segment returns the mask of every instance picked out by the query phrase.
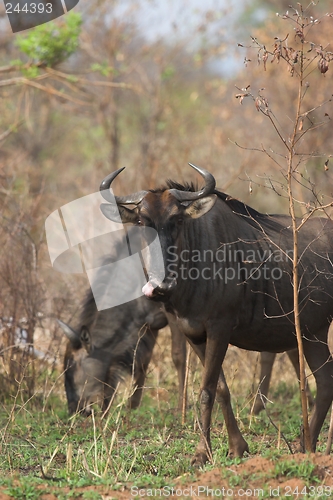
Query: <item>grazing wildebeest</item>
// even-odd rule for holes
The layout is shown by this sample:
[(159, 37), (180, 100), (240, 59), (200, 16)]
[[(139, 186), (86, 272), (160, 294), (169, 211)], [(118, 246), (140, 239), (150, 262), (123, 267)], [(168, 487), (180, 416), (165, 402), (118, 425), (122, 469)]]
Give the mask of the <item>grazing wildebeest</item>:
[[(212, 407), (216, 396), (222, 407), (229, 439), (229, 455), (240, 456), (249, 448), (239, 429), (231, 407), (230, 394), (221, 367), (229, 343), (247, 350), (275, 352), (288, 351), (297, 347), (295, 332), (292, 269), (293, 237), (291, 217), (283, 215), (265, 215), (215, 189), (215, 179), (208, 171), (192, 165), (204, 179), (205, 185), (200, 191), (188, 184), (184, 186), (171, 181), (160, 189), (139, 192), (126, 196), (113, 197), (109, 190), (112, 182), (122, 169), (112, 173), (103, 180), (100, 187), (102, 195), (108, 203), (100, 205), (103, 214), (112, 221), (115, 217), (117, 204), (122, 221), (140, 226), (156, 228), (163, 255), (165, 276), (162, 281), (147, 268), (148, 281), (142, 290), (148, 299), (163, 301), (167, 314), (177, 318), (177, 324), (201, 360), (203, 367), (200, 397), (201, 425), (201, 438), (192, 462), (195, 466), (205, 463), (211, 456), (210, 429)], [(333, 314), (333, 282), (332, 269), (333, 247), (333, 222), (323, 218), (311, 218), (301, 228), (298, 234), (300, 319), (305, 357), (316, 379), (317, 396), (310, 424), (311, 441), (313, 450), (333, 396), (333, 367), (327, 345), (327, 330)]]
[[(84, 414), (89, 415), (93, 404), (98, 404), (105, 411), (119, 383), (125, 375), (132, 375), (135, 390), (130, 399), (130, 408), (137, 408), (140, 403), (147, 370), (159, 330), (167, 325), (167, 319), (159, 304), (147, 301), (143, 296), (139, 298), (115, 307), (98, 311), (96, 305), (92, 291), (89, 289), (83, 305), (77, 329), (72, 328), (63, 322), (58, 320), (61, 327), (69, 340), (67, 344), (64, 360), (65, 380), (65, 387), (69, 413), (80, 411)], [(179, 392), (179, 405), (181, 408), (184, 387), (186, 346), (186, 339), (174, 325), (172, 329), (172, 358), (178, 372)], [(96, 279), (101, 279), (101, 275), (104, 271), (102, 266)]]

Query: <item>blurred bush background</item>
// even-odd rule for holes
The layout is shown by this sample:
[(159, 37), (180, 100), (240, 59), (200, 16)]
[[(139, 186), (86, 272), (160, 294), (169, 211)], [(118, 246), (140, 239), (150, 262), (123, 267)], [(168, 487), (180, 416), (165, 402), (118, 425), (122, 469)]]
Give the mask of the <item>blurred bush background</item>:
[[(204, 10), (198, 2), (188, 0), (181, 5), (174, 1), (114, 0), (93, 0), (80, 3), (72, 12), (56, 21), (16, 35), (12, 34), (2, 5), (0, 9), (0, 199), (1, 207), (0, 230), (0, 309), (1, 399), (19, 392), (25, 398), (51, 387), (61, 372), (61, 352), (64, 340), (54, 320), (58, 317), (71, 323), (78, 313), (81, 299), (88, 285), (84, 275), (64, 275), (52, 270), (45, 241), (44, 223), (47, 216), (65, 203), (98, 190), (100, 182), (108, 172), (127, 165), (126, 173), (117, 179), (116, 194), (159, 186), (167, 178), (195, 180), (195, 174), (186, 163), (191, 162), (207, 169), (215, 175), (218, 187), (263, 212), (288, 212), (288, 202), (284, 195), (285, 176), (277, 160), (285, 154), (273, 130), (251, 100), (236, 100), (237, 89), (249, 86), (255, 94), (262, 88), (286, 136), (291, 128), (297, 87), (292, 75), (281, 63), (267, 61), (265, 72), (262, 61), (246, 48), (252, 44), (251, 35), (272, 50), (274, 39), (283, 39), (289, 33), (290, 45), (296, 44), (297, 33), (274, 12), (282, 14), (288, 9), (289, 1), (208, 2)], [(309, 159), (299, 167), (303, 177), (310, 180), (320, 201), (326, 203), (331, 199), (332, 173), (320, 154), (330, 154), (332, 136), (330, 126), (308, 134), (302, 146)], [(331, 70), (324, 74), (318, 71), (311, 73), (311, 84), (308, 91), (309, 109), (332, 97)], [(314, 16), (321, 19), (320, 30), (313, 30), (313, 42), (326, 47), (331, 37), (332, 18), (322, 16), (333, 8), (332, 1), (327, 0), (314, 7)], [(314, 190), (300, 184), (296, 188), (296, 198), (306, 203), (313, 202)], [(320, 108), (315, 113), (324, 115), (324, 110)]]

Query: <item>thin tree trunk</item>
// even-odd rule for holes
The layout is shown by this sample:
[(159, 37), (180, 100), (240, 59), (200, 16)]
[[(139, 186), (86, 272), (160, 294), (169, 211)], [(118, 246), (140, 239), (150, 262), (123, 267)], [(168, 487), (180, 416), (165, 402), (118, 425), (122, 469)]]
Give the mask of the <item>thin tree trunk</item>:
[(287, 175), (288, 185), (289, 209), (292, 220), (293, 238), (293, 294), (295, 327), (299, 354), (300, 376), (300, 389), (303, 423), (304, 442), (305, 450), (309, 452), (313, 451), (311, 440), (308, 418), (308, 412), (306, 392), (306, 382), (305, 363), (301, 327), (300, 320), (299, 297), (299, 270), (298, 263), (299, 259), (298, 246), (298, 229), (295, 211), (295, 205), (292, 186), (293, 176), (293, 162), (295, 151), (294, 150), (299, 122), (303, 88), (303, 59), (301, 54), (301, 63), (296, 115), (293, 131), (290, 141), (288, 160), (288, 171)]

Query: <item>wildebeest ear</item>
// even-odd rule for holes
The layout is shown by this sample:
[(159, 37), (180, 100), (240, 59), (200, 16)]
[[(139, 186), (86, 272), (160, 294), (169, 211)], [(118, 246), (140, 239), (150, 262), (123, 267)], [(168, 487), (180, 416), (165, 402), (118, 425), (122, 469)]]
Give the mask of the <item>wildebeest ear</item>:
[(89, 353), (91, 346), (91, 339), (89, 330), (86, 326), (82, 326), (80, 334), (80, 341), (82, 342), (83, 346), (87, 351)]
[(216, 201), (217, 197), (215, 194), (213, 194), (197, 200), (193, 201), (185, 210), (185, 215), (191, 218), (199, 218), (211, 210), (211, 209), (214, 205)]
[(126, 207), (120, 205), (116, 206), (116, 205), (101, 203), (100, 208), (104, 216), (110, 220), (115, 222), (122, 223), (120, 222), (127, 223), (134, 223), (138, 220), (138, 216), (135, 211)]
[(68, 339), (71, 343), (73, 348), (76, 349), (80, 349), (82, 346), (80, 338), (80, 335), (72, 328), (61, 320), (57, 319), (57, 321), (59, 325), (62, 329)]

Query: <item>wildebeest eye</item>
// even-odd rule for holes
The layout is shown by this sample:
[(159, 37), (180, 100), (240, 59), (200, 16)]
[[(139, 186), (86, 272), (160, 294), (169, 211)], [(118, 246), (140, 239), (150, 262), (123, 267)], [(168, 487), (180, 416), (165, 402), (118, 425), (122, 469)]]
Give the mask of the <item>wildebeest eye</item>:
[(143, 225), (143, 223), (142, 219), (138, 219), (136, 222), (136, 225), (141, 226)]

